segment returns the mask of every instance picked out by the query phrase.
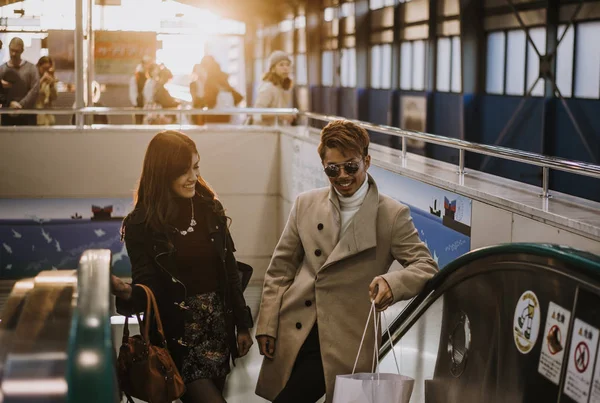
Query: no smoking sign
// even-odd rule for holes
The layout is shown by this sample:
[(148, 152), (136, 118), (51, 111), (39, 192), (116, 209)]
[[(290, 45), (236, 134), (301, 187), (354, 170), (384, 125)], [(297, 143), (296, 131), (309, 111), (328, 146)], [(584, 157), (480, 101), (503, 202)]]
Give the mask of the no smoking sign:
[(564, 393), (578, 403), (588, 403), (589, 400), (593, 369), (596, 356), (599, 334), (598, 329), (576, 317), (574, 323), (567, 370), (566, 381), (564, 387)]
[(577, 346), (575, 349), (574, 358), (575, 362), (574, 362), (576, 370), (580, 373), (584, 373), (588, 367), (590, 358), (590, 354), (589, 349), (586, 343), (582, 341)]

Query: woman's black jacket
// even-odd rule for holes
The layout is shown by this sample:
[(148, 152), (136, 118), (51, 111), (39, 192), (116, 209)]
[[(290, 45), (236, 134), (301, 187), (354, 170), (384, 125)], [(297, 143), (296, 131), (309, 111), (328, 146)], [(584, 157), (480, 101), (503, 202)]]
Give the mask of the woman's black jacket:
[[(149, 287), (155, 295), (164, 329), (167, 345), (177, 367), (181, 370), (182, 360), (186, 354), (186, 346), (183, 338), (184, 334), (185, 312), (188, 308), (185, 303), (187, 295), (185, 286), (176, 278), (175, 257), (176, 251), (169, 242), (166, 235), (149, 230), (145, 222), (143, 212), (135, 208), (123, 221), (122, 233), (131, 263), (133, 284), (143, 284)], [(245, 302), (243, 291), (248, 282), (253, 268), (235, 260), (234, 253), (234, 244), (227, 228), (227, 217), (214, 213), (207, 216), (208, 231), (224, 267), (219, 273), (219, 291), (224, 303), (228, 333), (228, 342), (233, 360), (238, 357), (237, 341), (235, 328), (246, 329), (254, 327), (250, 311)], [(117, 312), (123, 315), (131, 315), (137, 312), (143, 312), (146, 307), (146, 295), (140, 287), (133, 287), (132, 298), (128, 300), (117, 299)], [(223, 209), (219, 202), (201, 194), (202, 199), (212, 211), (216, 203), (218, 211)], [(156, 329), (153, 323), (150, 337), (153, 344), (161, 344)]]

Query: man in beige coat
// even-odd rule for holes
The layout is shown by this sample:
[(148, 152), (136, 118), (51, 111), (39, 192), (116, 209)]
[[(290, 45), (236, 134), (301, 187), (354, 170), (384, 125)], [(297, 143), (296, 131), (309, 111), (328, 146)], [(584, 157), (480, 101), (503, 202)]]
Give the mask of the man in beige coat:
[[(326, 393), (326, 402), (332, 401), (336, 375), (351, 373), (370, 308), (373, 299), (378, 310), (383, 310), (393, 303), (415, 296), (438, 269), (427, 248), (421, 241), (411, 219), (408, 207), (378, 192), (375, 182), (367, 173), (370, 163), (368, 152), (369, 138), (365, 130), (348, 121), (334, 121), (322, 130), (319, 153), (332, 186), (303, 193), (296, 200), (266, 273), (256, 332), (261, 354), (265, 355), (256, 390), (257, 394), (276, 403), (313, 403)], [(357, 372), (371, 372), (373, 347), (363, 348), (358, 363)], [(372, 322), (364, 346), (374, 346), (374, 332)], [(393, 260), (398, 260), (404, 269), (388, 272)]]

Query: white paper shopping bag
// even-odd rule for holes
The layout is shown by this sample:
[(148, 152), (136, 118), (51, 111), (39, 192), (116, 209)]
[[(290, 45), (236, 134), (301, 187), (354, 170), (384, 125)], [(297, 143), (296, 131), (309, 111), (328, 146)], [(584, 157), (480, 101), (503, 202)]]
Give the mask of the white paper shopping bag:
[[(400, 371), (396, 357), (389, 329), (387, 329), (398, 374), (384, 373), (379, 373), (378, 349), (377, 343), (378, 323), (375, 305), (372, 303), (368, 318), (355, 362), (352, 374), (336, 376), (336, 381), (333, 399), (332, 403), (409, 403), (414, 385), (414, 379), (407, 376), (400, 375)], [(372, 314), (374, 318), (375, 328), (375, 344), (373, 362), (373, 373), (355, 373), (357, 363), (371, 316)]]
[(333, 403), (409, 403), (414, 384), (414, 379), (402, 375), (387, 373), (374, 374), (368, 373), (356, 373), (349, 375), (340, 375), (336, 377), (336, 381), (334, 394)]

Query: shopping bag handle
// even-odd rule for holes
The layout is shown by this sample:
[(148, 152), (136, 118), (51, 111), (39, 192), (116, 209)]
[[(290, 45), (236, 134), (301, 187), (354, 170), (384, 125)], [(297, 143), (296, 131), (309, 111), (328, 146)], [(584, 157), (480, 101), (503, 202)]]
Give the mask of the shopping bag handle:
[(393, 355), (395, 364), (397, 369), (398, 375), (400, 375), (400, 371), (398, 361), (395, 353), (395, 349), (392, 336), (389, 329), (390, 322), (388, 322), (384, 311), (383, 310), (382, 314), (385, 321), (386, 326), (386, 330), (388, 334), (388, 338), (390, 342), (391, 348)]
[[(363, 333), (360, 343), (358, 351), (353, 368), (352, 373), (353, 375), (355, 373), (358, 361), (362, 348), (370, 320), (372, 314), (374, 319), (375, 337), (374, 355), (373, 360), (373, 365), (377, 362), (377, 366), (372, 370), (379, 372), (378, 347), (377, 343), (378, 335), (378, 328), (379, 322), (377, 319), (377, 314), (374, 301), (372, 301), (368, 316)], [(395, 352), (393, 341), (389, 329), (389, 322), (388, 322), (384, 312), (382, 312), (384, 319), (386, 323), (386, 328), (390, 342), (395, 363), (398, 373), (400, 376), (400, 371), (397, 359)]]

